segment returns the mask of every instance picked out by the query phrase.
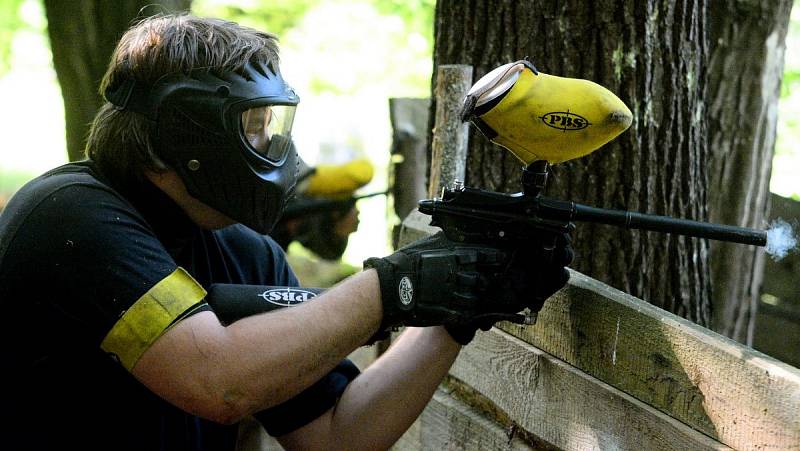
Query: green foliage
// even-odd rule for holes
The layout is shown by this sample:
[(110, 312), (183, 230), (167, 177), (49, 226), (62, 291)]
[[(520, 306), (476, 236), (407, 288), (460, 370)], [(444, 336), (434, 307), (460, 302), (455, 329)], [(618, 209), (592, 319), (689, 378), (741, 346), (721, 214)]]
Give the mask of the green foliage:
[(314, 0), (271, 0), (267, 2), (251, 1), (219, 0), (195, 0), (192, 5), (192, 12), (199, 15), (222, 17), (247, 25), (263, 29), (281, 36), (288, 30), (296, 27), (307, 11), (324, 4), (334, 4), (343, 5), (357, 3), (363, 3), (370, 4), (384, 15), (393, 15), (401, 17), (405, 23), (409, 25), (409, 29), (427, 36), (432, 36), (432, 28), (435, 0), (338, 0), (334, 1)]
[(295, 27), (308, 10), (319, 4), (323, 0), (271, 0), (267, 2), (258, 2), (195, 0), (192, 5), (192, 12), (197, 15), (219, 17), (228, 19), (244, 25), (263, 30), (281, 36), (288, 30)]
[(288, 35), (286, 43), (292, 47), (293, 53), (315, 63), (308, 77), (309, 94), (316, 96), (327, 95), (353, 97), (369, 91), (372, 96), (382, 98), (427, 96), (429, 92), (431, 64), (433, 7), (431, 3), (425, 11), (425, 1), (399, 2), (389, 0), (340, 0), (336, 2), (325, 2), (310, 10), (299, 26)]
[(436, 0), (373, 0), (372, 2), (377, 10), (382, 14), (387, 15), (396, 15), (402, 17), (403, 21), (408, 24), (411, 31), (417, 32), (427, 37), (432, 41), (432, 34)]
[(272, 0), (268, 2), (253, 0), (194, 0), (192, 10), (195, 14), (225, 18), (256, 28), (269, 31), (279, 36), (284, 63), (293, 56), (313, 63), (303, 81), (293, 76), (292, 81), (296, 88), (303, 87), (305, 93), (315, 95), (354, 96), (370, 85), (373, 90), (382, 88), (384, 96), (429, 96), (435, 0)]
[(11, 63), (13, 40), (16, 31), (24, 27), (25, 23), (20, 16), (19, 11), (21, 6), (25, 0), (2, 0), (0, 3), (0, 75), (4, 74), (9, 70)]
[(788, 98), (794, 94), (798, 93), (798, 89), (800, 89), (800, 69), (789, 69), (787, 68), (783, 75), (780, 98)]

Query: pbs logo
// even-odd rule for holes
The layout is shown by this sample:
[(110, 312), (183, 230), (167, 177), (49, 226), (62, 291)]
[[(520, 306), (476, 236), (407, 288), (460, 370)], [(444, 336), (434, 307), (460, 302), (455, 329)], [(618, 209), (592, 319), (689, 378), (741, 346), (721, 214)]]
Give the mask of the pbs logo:
[(564, 131), (574, 131), (583, 129), (592, 124), (587, 119), (577, 114), (568, 112), (551, 112), (539, 117), (543, 123), (549, 127)]

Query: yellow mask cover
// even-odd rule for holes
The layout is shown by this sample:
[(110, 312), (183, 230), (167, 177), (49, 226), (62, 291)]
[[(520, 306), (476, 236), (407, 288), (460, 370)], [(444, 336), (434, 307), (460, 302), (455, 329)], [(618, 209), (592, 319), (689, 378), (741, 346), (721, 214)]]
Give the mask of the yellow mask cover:
[(308, 187), (303, 194), (307, 196), (334, 199), (352, 196), (355, 191), (370, 182), (373, 177), (373, 165), (366, 159), (355, 159), (343, 164), (321, 164), (316, 167), (316, 171), (310, 179)]
[(612, 140), (630, 126), (633, 114), (620, 99), (606, 88), (588, 80), (553, 76), (539, 72), (529, 61), (519, 61), (501, 66), (490, 72), (473, 85), (466, 98), (464, 117), (472, 122), (493, 142), (507, 148), (526, 165), (538, 160), (545, 160), (552, 164), (585, 156)]

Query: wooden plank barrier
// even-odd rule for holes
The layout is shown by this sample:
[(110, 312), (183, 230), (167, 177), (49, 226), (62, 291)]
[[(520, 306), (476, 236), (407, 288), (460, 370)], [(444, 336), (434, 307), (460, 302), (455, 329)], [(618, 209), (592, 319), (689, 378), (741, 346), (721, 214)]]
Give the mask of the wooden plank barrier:
[[(527, 326), (505, 323), (487, 332), (479, 332), (474, 342), (464, 348), (450, 372), (450, 378), (415, 425), (394, 449), (477, 449), (478, 434), (496, 442), (498, 431), (514, 431), (499, 449), (549, 448), (562, 449), (678, 449), (800, 450), (800, 370), (726, 338), (573, 270), (568, 285), (545, 303), (535, 325)], [(400, 245), (438, 231), (429, 225), (429, 217), (414, 210), (403, 222)], [(480, 418), (472, 433), (462, 425)]]

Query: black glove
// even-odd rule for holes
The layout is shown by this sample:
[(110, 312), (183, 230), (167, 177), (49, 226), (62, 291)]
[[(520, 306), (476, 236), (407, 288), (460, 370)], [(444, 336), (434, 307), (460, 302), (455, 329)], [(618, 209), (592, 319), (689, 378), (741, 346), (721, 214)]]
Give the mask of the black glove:
[[(574, 229), (574, 224), (570, 224), (564, 232), (540, 230), (525, 243), (518, 243), (514, 246), (504, 277), (499, 280), (497, 291), (504, 293), (512, 299), (511, 304), (521, 306), (520, 310), (527, 308), (532, 313), (537, 313), (542, 307), (545, 301), (564, 286), (569, 281), (569, 273), (566, 267), (573, 261), (574, 252), (571, 246), (571, 234)], [(464, 345), (473, 339), (477, 329), (488, 330), (498, 321), (505, 318), (488, 316), (488, 320), (478, 318), (468, 325), (452, 324), (444, 324), (447, 330), (455, 340)], [(492, 305), (484, 307), (490, 309)]]
[[(497, 321), (504, 320), (520, 322), (525, 318), (517, 313), (526, 308), (538, 310), (545, 299), (567, 282), (568, 272), (563, 268), (573, 258), (568, 235), (559, 239), (561, 234), (547, 234), (521, 246), (458, 243), (448, 240), (442, 232), (413, 243), (384, 258), (373, 258), (365, 261), (365, 268), (375, 268), (379, 275), (384, 313), (382, 331), (398, 326), (420, 326), (445, 325), (456, 340), (464, 344), (470, 340), (478, 327), (488, 328)], [(536, 262), (547, 256), (552, 270), (539, 274)]]

